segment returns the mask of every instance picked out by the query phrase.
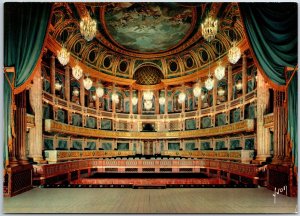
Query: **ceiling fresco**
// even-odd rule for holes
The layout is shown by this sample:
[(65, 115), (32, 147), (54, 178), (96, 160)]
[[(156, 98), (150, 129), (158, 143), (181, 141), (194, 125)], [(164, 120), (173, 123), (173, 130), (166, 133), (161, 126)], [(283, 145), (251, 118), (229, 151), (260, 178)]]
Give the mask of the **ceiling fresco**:
[(154, 52), (162, 52), (170, 49), (180, 44), (190, 33), (194, 26), (194, 16), (195, 16), (193, 8), (189, 7), (181, 7), (176, 4), (168, 3), (122, 3), (114, 6), (110, 5), (106, 7), (104, 18), (104, 26), (110, 38), (120, 46), (127, 49), (137, 52), (153, 53)]

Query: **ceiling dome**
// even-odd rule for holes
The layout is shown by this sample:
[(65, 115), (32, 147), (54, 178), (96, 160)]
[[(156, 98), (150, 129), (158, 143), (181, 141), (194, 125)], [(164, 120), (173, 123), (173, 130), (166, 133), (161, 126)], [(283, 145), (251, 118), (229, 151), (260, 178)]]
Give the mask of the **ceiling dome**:
[(159, 84), (164, 77), (163, 74), (160, 69), (154, 66), (150, 65), (146, 65), (137, 69), (135, 73), (134, 74), (133, 79), (136, 80), (136, 83), (142, 85), (152, 85)]

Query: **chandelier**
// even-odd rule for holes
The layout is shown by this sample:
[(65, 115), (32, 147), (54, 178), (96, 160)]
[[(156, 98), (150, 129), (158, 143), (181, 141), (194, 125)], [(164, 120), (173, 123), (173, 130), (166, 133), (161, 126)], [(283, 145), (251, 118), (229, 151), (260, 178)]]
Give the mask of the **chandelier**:
[(223, 96), (225, 94), (225, 90), (221, 87), (220, 87), (217, 92), (219, 96)]
[(218, 64), (218, 65), (215, 70), (215, 76), (218, 80), (222, 80), (225, 75), (225, 67), (220, 64), (223, 62), (219, 61)]
[(73, 92), (71, 93), (75, 96), (78, 96), (79, 95), (79, 91), (77, 87), (75, 87), (74, 89), (73, 87)]
[(83, 80), (83, 84), (86, 90), (89, 90), (92, 86), (93, 82), (88, 76)]
[(132, 100), (132, 104), (133, 106), (137, 105), (138, 101), (138, 99), (135, 95), (133, 96), (131, 102)]
[(238, 81), (236, 84), (236, 88), (237, 90), (241, 90), (242, 88), (242, 82), (243, 81), (239, 80)]
[(148, 101), (153, 99), (153, 92), (151, 91), (147, 91), (143, 92), (143, 94), (144, 100)]
[(213, 90), (214, 80), (209, 76), (207, 80), (205, 81), (205, 85), (206, 89), (210, 91), (212, 88)]
[(64, 45), (63, 46), (60, 51), (57, 52), (57, 57), (60, 63), (64, 66), (68, 64), (70, 57), (70, 52), (68, 52)]
[(202, 101), (203, 100), (206, 98), (206, 94), (202, 94), (201, 97)]
[(195, 97), (199, 97), (201, 93), (201, 87), (199, 82), (195, 84), (193, 89), (193, 93)]
[(95, 94), (93, 95), (92, 96), (93, 101), (96, 101), (96, 95)]
[(112, 101), (117, 104), (119, 103), (119, 97), (117, 93), (116, 95), (115, 91), (111, 96)]
[(183, 92), (181, 92), (178, 97), (178, 103), (183, 103), (184, 102), (186, 98), (186, 94)]
[(104, 90), (102, 85), (100, 83), (99, 85), (96, 89), (96, 94), (99, 98), (103, 96), (104, 94)]
[(80, 21), (80, 31), (81, 33), (87, 41), (90, 41), (95, 37), (97, 29), (97, 25), (96, 21), (92, 19), (88, 16), (84, 18)]
[(216, 34), (217, 34), (218, 26), (218, 20), (215, 20), (213, 17), (209, 16), (205, 19), (204, 23), (201, 24), (202, 34), (205, 39), (209, 42), (213, 40), (214, 39)]
[(236, 46), (236, 41), (235, 41), (231, 44), (233, 44), (231, 48), (229, 49), (228, 54), (228, 58), (229, 62), (233, 64), (237, 63), (241, 56), (241, 52), (239, 47)]
[(165, 102), (166, 100), (164, 96), (161, 96), (159, 99), (159, 104), (161, 105), (165, 105)]
[(82, 77), (83, 71), (79, 65), (78, 65), (76, 61), (76, 65), (73, 67), (72, 68), (72, 74), (75, 79), (78, 80)]
[(62, 84), (58, 81), (56, 81), (55, 84), (55, 90), (60, 91), (62, 88)]
[(144, 103), (144, 107), (146, 110), (150, 110), (152, 108), (153, 104), (151, 100), (146, 100)]

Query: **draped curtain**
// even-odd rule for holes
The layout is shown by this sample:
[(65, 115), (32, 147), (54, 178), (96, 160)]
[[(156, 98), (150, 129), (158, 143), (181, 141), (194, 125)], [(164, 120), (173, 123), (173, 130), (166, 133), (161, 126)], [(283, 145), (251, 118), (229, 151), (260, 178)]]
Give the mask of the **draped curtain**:
[[(41, 52), (46, 34), (48, 21), (50, 16), (52, 3), (10, 3), (8, 2), (4, 4), (4, 67), (15, 67), (15, 81), (13, 84), (14, 88), (20, 87), (21, 85), (25, 83), (32, 73), (36, 65)], [(4, 78), (4, 121), (4, 161), (8, 162), (8, 145), (11, 140), (12, 133), (11, 132), (11, 95), (13, 93), (6, 78)]]
[[(240, 3), (239, 5), (241, 14), (249, 41), (258, 62), (263, 71), (274, 84), (281, 85), (286, 85), (284, 70), (285, 66), (295, 67), (298, 63), (298, 33), (298, 14), (297, 3)], [(293, 144), (292, 154), (297, 167), (297, 149), (298, 145), (297, 140), (297, 77), (296, 75), (288, 87), (288, 132)]]

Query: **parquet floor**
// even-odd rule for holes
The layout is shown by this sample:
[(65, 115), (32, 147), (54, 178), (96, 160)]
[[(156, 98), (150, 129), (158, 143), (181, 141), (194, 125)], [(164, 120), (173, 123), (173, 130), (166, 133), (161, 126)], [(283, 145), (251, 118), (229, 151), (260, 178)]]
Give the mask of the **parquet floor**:
[(277, 195), (275, 204), (274, 201), (273, 192), (264, 188), (179, 188), (157, 189), (141, 189), (119, 188), (36, 188), (32, 190), (11, 198), (4, 198), (3, 203), (3, 212), (8, 213), (135, 213), (139, 214), (144, 213), (295, 213), (297, 210), (297, 199), (281, 195)]

